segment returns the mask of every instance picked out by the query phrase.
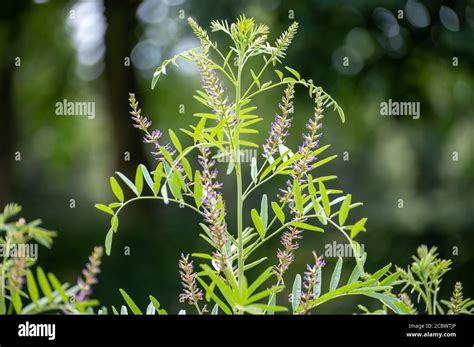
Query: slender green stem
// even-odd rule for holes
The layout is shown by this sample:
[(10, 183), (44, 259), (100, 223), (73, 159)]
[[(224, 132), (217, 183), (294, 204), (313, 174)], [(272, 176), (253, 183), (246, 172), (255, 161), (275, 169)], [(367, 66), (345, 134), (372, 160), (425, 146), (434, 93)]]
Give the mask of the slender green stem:
[[(243, 218), (242, 214), (243, 210), (242, 187), (242, 176), (240, 158), (240, 144), (239, 135), (237, 132), (237, 139), (234, 145), (234, 155), (237, 186), (237, 222), (238, 244), (238, 279), (239, 291), (243, 290), (244, 265), (243, 248)], [(241, 75), (242, 71), (241, 58), (239, 55), (236, 91), (236, 102), (235, 115), (237, 119), (239, 119), (240, 113), (241, 87)]]
[(432, 305), (431, 295), (431, 291), (426, 280), (423, 280), (423, 284), (425, 288), (426, 296), (426, 304), (427, 310), (429, 315), (433, 314)]
[(288, 168), (286, 167), (285, 167), (280, 170), (275, 171), (274, 173), (263, 180), (259, 182), (254, 184), (252, 188), (252, 185), (250, 185), (246, 190), (243, 195), (243, 199), (245, 200), (248, 196), (250, 193), (263, 184), (270, 180), (281, 172), (286, 171), (284, 170)]
[(435, 283), (435, 287), (433, 291), (434, 292), (433, 297), (433, 314), (436, 314), (437, 306), (437, 298), (438, 288), (436, 284)]
[[(233, 85), (236, 85), (235, 77), (232, 76), (228, 74), (228, 72), (223, 68), (217, 64), (209, 58), (203, 55), (202, 54), (202, 58), (208, 62), (211, 63), (213, 68), (215, 67), (225, 75)], [(233, 71), (231, 70), (230, 70), (231, 72)]]
[(245, 190), (243, 194), (243, 197), (244, 201), (247, 195), (248, 195), (248, 191), (251, 189), (253, 185), (258, 184), (257, 182), (258, 178), (263, 171), (267, 162), (268, 162), (268, 158), (266, 158), (264, 162), (258, 171), (256, 175), (256, 179), (251, 181), (250, 183)]
[[(235, 83), (236, 78), (234, 73), (229, 63), (228, 64), (228, 59), (226, 59), (222, 53), (217, 47), (214, 43), (211, 42), (211, 46), (218, 54), (223, 60), (224, 64), (224, 69), (227, 65), (227, 69), (228, 68), (230, 73), (232, 76), (234, 83)], [(232, 52), (231, 50), (230, 53)]]
[[(257, 80), (259, 79), (266, 69), (271, 61), (271, 59), (268, 59), (260, 71), (257, 75)], [(256, 83), (256, 81), (254, 80), (247, 89), (243, 95), (243, 99), (245, 99), (250, 91)]]
[(321, 91), (324, 95), (326, 97), (337, 107), (339, 107), (336, 101), (320, 87), (315, 86), (313, 83), (303, 80), (284, 80), (273, 84), (272, 84), (264, 88), (259, 89), (247, 96), (246, 95), (246, 99), (250, 99), (259, 94), (279, 86), (286, 85), (291, 84), (289, 83), (299, 84), (304, 86), (307, 88), (313, 88), (313, 90), (321, 90)]
[[(270, 234), (261, 239), (253, 245), (252, 245), (247, 253), (247, 257), (254, 251), (266, 242), (278, 234), (289, 226), (293, 223), (308, 219), (321, 217), (320, 214), (314, 214), (310, 215), (304, 215), (298, 218), (293, 219), (290, 221), (284, 224)], [(335, 227), (343, 234), (350, 244), (355, 254), (356, 254), (356, 250), (351, 238), (349, 236), (338, 224), (328, 218), (327, 221)], [(275, 216), (269, 226), (270, 227), (275, 220)]]
[(194, 305), (199, 315), (202, 315), (202, 312), (197, 302), (195, 300)]

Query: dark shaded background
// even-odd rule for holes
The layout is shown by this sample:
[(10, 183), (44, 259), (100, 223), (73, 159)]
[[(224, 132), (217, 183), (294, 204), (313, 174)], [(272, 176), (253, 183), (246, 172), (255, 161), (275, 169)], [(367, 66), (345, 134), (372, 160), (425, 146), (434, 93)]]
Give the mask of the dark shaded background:
[[(328, 115), (325, 121), (323, 143), (332, 143), (331, 154), (339, 154), (339, 159), (320, 172), (339, 175), (337, 186), (353, 195), (353, 199), (366, 203), (355, 215), (369, 217), (368, 232), (359, 236), (369, 254), (368, 270), (374, 270), (390, 261), (406, 267), (420, 242), (438, 246), (442, 256), (454, 258), (453, 270), (447, 277), (443, 293), (447, 296), (457, 278), (462, 280), (467, 294), (473, 294), (473, 252), (474, 100), (474, 3), (466, 1), (195, 1), (173, 0), (117, 1), (84, 1), (12, 1), (3, 3), (0, 16), (0, 205), (13, 201), (24, 205), (24, 215), (29, 219), (41, 217), (45, 226), (59, 232), (54, 249), (40, 253), (40, 262), (63, 279), (74, 282), (93, 245), (102, 244), (108, 228), (108, 218), (93, 208), (94, 203), (112, 200), (107, 178), (117, 170), (131, 175), (138, 163), (155, 165), (140, 141), (141, 135), (131, 127), (128, 111), (128, 93), (135, 91), (145, 113), (161, 129), (178, 128), (188, 124), (199, 106), (191, 97), (199, 82), (196, 71), (185, 63), (182, 70), (171, 69), (154, 91), (149, 90), (152, 72), (161, 60), (197, 44), (184, 18), (192, 16), (205, 28), (212, 19), (233, 19), (243, 12), (272, 27), (272, 41), (292, 22), (291, 16), (301, 24), (285, 63), (324, 87), (344, 108), (348, 122), (342, 126), (335, 114)], [(94, 292), (104, 305), (121, 304), (118, 288), (123, 288), (144, 307), (148, 293), (155, 295), (171, 313), (186, 307), (178, 303), (179, 283), (177, 261), (181, 252), (208, 251), (207, 246), (198, 236), (197, 217), (191, 212), (157, 204), (135, 204), (123, 214), (111, 256), (104, 259), (100, 283)], [(322, 253), (325, 244), (341, 238), (335, 232), (307, 235), (288, 276), (290, 282), (297, 271), (302, 272), (313, 248)], [(421, 118), (380, 116), (380, 103), (388, 100), (421, 102)], [(55, 104), (63, 100), (96, 102), (96, 118), (90, 120), (83, 116), (64, 117), (55, 115)], [(311, 105), (299, 90), (291, 145), (297, 145), (306, 120), (311, 116)], [(267, 119), (260, 129), (262, 142), (281, 96), (279, 91), (259, 101), (260, 114)], [(324, 305), (319, 312), (350, 313), (356, 309), (356, 300), (349, 298)], [(278, 243), (276, 239), (262, 251), (274, 262)], [(228, 194), (234, 192), (233, 181), (224, 177)], [(267, 190), (272, 197), (278, 189), (277, 182)], [(350, 66), (343, 66), (342, 57), (349, 57)], [(131, 256), (123, 255), (125, 246), (130, 247)], [(404, 200), (404, 209), (397, 208), (399, 198)], [(397, 20), (398, 10), (403, 10), (404, 18)], [(254, 196), (256, 205), (260, 200), (260, 190)], [(452, 255), (453, 247), (459, 247), (459, 255)], [(453, 152), (458, 152), (459, 160), (453, 161)], [(459, 66), (453, 66), (453, 57), (458, 58)], [(14, 161), (18, 151), (22, 161)], [(341, 159), (346, 151), (350, 160)], [(328, 259), (330, 269), (335, 259)], [(131, 160), (124, 160), (127, 151)], [(183, 105), (186, 113), (178, 112)]]

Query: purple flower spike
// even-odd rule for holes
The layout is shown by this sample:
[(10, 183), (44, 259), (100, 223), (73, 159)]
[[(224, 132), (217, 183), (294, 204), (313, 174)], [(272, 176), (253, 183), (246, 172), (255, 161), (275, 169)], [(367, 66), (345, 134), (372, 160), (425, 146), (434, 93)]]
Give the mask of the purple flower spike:
[(78, 295), (77, 293), (76, 300), (79, 302), (87, 300), (92, 293), (92, 285), (98, 282), (96, 275), (101, 272), (100, 271), (101, 258), (103, 254), (103, 247), (95, 247), (90, 257), (88, 262), (82, 272), (83, 277), (79, 276), (77, 280), (77, 283), (80, 289)]
[[(225, 220), (221, 217), (225, 216), (225, 207), (222, 200), (222, 196), (219, 191), (223, 185), (216, 180), (218, 173), (217, 169), (215, 167), (214, 169), (215, 161), (210, 159), (210, 151), (208, 147), (201, 146), (200, 148), (199, 163), (202, 167), (201, 179), (203, 188), (203, 195), (202, 199), (205, 218), (206, 223), (208, 224), (212, 239), (217, 249), (213, 255), (220, 267), (222, 269), (227, 259), (226, 257), (224, 248), (227, 241)], [(224, 206), (221, 208), (218, 206)]]
[(285, 90), (284, 95), (282, 98), (282, 103), (278, 105), (281, 111), (281, 115), (277, 114), (275, 115), (275, 119), (272, 123), (268, 138), (263, 146), (263, 156), (268, 159), (271, 156), (277, 152), (278, 146), (286, 143), (286, 138), (288, 135), (288, 130), (291, 126), (291, 119), (290, 115), (293, 111), (294, 85), (290, 83)]

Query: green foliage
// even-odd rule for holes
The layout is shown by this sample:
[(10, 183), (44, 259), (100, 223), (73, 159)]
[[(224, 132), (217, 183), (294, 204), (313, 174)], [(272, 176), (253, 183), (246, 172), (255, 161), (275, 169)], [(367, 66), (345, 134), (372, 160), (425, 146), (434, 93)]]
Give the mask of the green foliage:
[(0, 314), (40, 314), (50, 312), (76, 313), (92, 313), (92, 307), (99, 303), (95, 300), (90, 300), (83, 297), (79, 300), (78, 295), (83, 294), (84, 285), (90, 285), (86, 282), (76, 285), (71, 285), (67, 283), (63, 283), (51, 272), (46, 273), (42, 268), (36, 264), (40, 245), (51, 249), (56, 232), (47, 230), (40, 227), (41, 221), (37, 220), (28, 223), (22, 218), (11, 220), (22, 210), (18, 204), (8, 204), (0, 215), (0, 247), (2, 258), (0, 265)]
[[(385, 295), (395, 298), (394, 288), (401, 285), (402, 287), (398, 295), (406, 312), (410, 314), (418, 314), (417, 305), (423, 304), (425, 314), (473, 314), (474, 310), (474, 300), (469, 298), (463, 299), (462, 286), (461, 282), (456, 283), (450, 300), (439, 300), (438, 295), (440, 290), (443, 277), (450, 269), (452, 261), (440, 258), (436, 247), (429, 248), (425, 245), (421, 245), (417, 250), (417, 255), (414, 255), (412, 264), (406, 269), (396, 266), (397, 271), (389, 275), (379, 283), (385, 286), (390, 286)], [(359, 308), (366, 314), (387, 314), (387, 307), (391, 308), (388, 303), (384, 302), (385, 306), (372, 312), (363, 306), (359, 305)], [(391, 263), (384, 268), (375, 273), (371, 278), (379, 278), (385, 275), (391, 266)], [(416, 293), (416, 304), (412, 300), (410, 295)], [(445, 308), (440, 304), (444, 304)]]
[(454, 287), (454, 289), (450, 301), (441, 300), (442, 303), (446, 305), (449, 308), (447, 313), (453, 315), (458, 314), (472, 314), (474, 311), (474, 301), (469, 298), (463, 299), (463, 290), (461, 282), (457, 282)]
[[(110, 180), (111, 189), (117, 201), (95, 205), (99, 210), (111, 216), (111, 227), (106, 237), (106, 253), (111, 254), (113, 235), (117, 232), (119, 214), (124, 207), (137, 200), (160, 200), (165, 204), (174, 203), (192, 210), (202, 218), (200, 237), (212, 248), (209, 252), (194, 253), (193, 257), (201, 262), (197, 273), (185, 255), (180, 262), (180, 274), (184, 289), (180, 299), (194, 306), (199, 314), (208, 312), (206, 301), (213, 307), (211, 314), (271, 314), (288, 309), (279, 305), (277, 298), (285, 287), (284, 275), (294, 258), (298, 240), (308, 231), (327, 232), (333, 230), (343, 235), (354, 251), (355, 265), (346, 285), (340, 286), (343, 262), (341, 257), (330, 277), (329, 290), (323, 294), (321, 285), (324, 262), (315, 256), (315, 266), (309, 267), (303, 278), (297, 275), (292, 288), (292, 307), (295, 314), (308, 313), (327, 301), (349, 295), (364, 295), (378, 300), (395, 313), (410, 313), (410, 309), (399, 299), (389, 294), (393, 284), (400, 272), (387, 275), (391, 264), (368, 276), (364, 269), (366, 257), (355, 238), (366, 229), (367, 218), (352, 222), (351, 210), (362, 205), (353, 201), (352, 195), (334, 187), (335, 176), (321, 176), (318, 169), (335, 159), (336, 155), (320, 157), (330, 146), (320, 146), (321, 124), (324, 114), (329, 110), (336, 111), (343, 123), (345, 115), (338, 103), (311, 80), (304, 79), (298, 71), (287, 66), (274, 70), (278, 77), (277, 82), (263, 78), (266, 71), (282, 62), (299, 26), (294, 22), (273, 44), (268, 41), (269, 28), (241, 15), (235, 23), (216, 21), (211, 22), (211, 31), (228, 37), (233, 44), (224, 52), (209, 37), (208, 33), (192, 19), (187, 20), (201, 45), (162, 62), (155, 72), (152, 81), (152, 89), (166, 72), (169, 64), (176, 65), (179, 58), (195, 63), (201, 76), (202, 86), (193, 97), (205, 110), (193, 115), (198, 118), (195, 123), (178, 131), (168, 130), (170, 144), (162, 145), (162, 132), (150, 129), (152, 123), (142, 115), (134, 95), (130, 95), (131, 114), (136, 127), (145, 133), (145, 142), (152, 144), (158, 164), (151, 174), (144, 165), (138, 165), (134, 181), (117, 172), (120, 182), (113, 176)], [(263, 147), (264, 162), (257, 166), (257, 159), (252, 159), (249, 177), (245, 177), (241, 157), (241, 149), (261, 147), (252, 141), (252, 134), (259, 133), (255, 125), (264, 120), (259, 114), (253, 98), (275, 88), (284, 88), (280, 111), (272, 124), (269, 137)], [(314, 104), (314, 117), (308, 121), (307, 130), (297, 151), (293, 151), (284, 144), (291, 122), (295, 86), (306, 88), (310, 99)], [(228, 163), (227, 175), (235, 175), (236, 192), (235, 199), (237, 224), (231, 228), (226, 222), (226, 207), (213, 160), (224, 157)], [(260, 201), (260, 209), (250, 208), (247, 203), (250, 195), (278, 176), (286, 176), (288, 184), (270, 205), (273, 215), (268, 208), (268, 197), (264, 194)], [(255, 258), (255, 251), (276, 236), (281, 237), (281, 247), (277, 253), (277, 264), (265, 267), (250, 284), (245, 273), (250, 269), (264, 266), (269, 257)], [(143, 313), (129, 296), (120, 289), (128, 308), (123, 306), (120, 312)], [(191, 167), (193, 152), (198, 152), (200, 167)], [(261, 65), (260, 70), (248, 69), (249, 60)], [(244, 217), (248, 214), (252, 222), (251, 226), (244, 227)]]
[(474, 310), (474, 300), (469, 298), (463, 299), (462, 286), (460, 282), (456, 283), (451, 300), (452, 301), (439, 300), (438, 295), (444, 275), (451, 270), (452, 260), (440, 258), (436, 247), (429, 248), (425, 245), (421, 245), (417, 250), (417, 255), (414, 255), (412, 264), (406, 269), (397, 267), (398, 272), (400, 272), (400, 279), (395, 283), (403, 285), (401, 291), (404, 296), (409, 297), (405, 290), (410, 289), (410, 293), (416, 293), (416, 302), (419, 303), (422, 301), (424, 305), (424, 312), (428, 314), (445, 314), (446, 310), (441, 305), (442, 302), (448, 309), (448, 314), (472, 314)]
[[(130, 310), (133, 315), (143, 315), (143, 311), (139, 308), (132, 298), (128, 295), (126, 291), (120, 288), (119, 290), (127, 306), (122, 305), (119, 312), (113, 305), (112, 307), (112, 311), (114, 315), (129, 315), (128, 310)], [(146, 315), (156, 315), (154, 314), (163, 315), (168, 315), (167, 311), (161, 308), (161, 304), (159, 302), (154, 296), (150, 295), (149, 297), (150, 301), (146, 309)], [(107, 312), (106, 308), (102, 308), (102, 312)]]

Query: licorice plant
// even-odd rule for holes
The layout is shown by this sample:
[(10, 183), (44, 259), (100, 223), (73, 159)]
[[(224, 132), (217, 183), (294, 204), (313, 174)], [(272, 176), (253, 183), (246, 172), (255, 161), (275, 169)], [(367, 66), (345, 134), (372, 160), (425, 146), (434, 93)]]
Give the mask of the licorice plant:
[(92, 308), (100, 303), (96, 300), (91, 298), (92, 286), (97, 283), (97, 276), (100, 271), (101, 259), (103, 252), (103, 247), (95, 247), (86, 266), (74, 285), (61, 281), (51, 272), (46, 273), (37, 262), (39, 245), (48, 248), (52, 247), (56, 232), (41, 228), (41, 219), (28, 222), (23, 218), (13, 219), (23, 209), (19, 205), (12, 203), (5, 206), (0, 216), (0, 315), (9, 314), (19, 314), (24, 315), (53, 313), (76, 314), (90, 314), (94, 312)]
[[(105, 238), (106, 254), (110, 254), (113, 238), (117, 232), (120, 211), (131, 202), (143, 199), (160, 200), (166, 204), (173, 203), (189, 208), (202, 217), (201, 236), (210, 246), (212, 251), (195, 253), (181, 256), (179, 267), (183, 288), (179, 300), (193, 306), (188, 313), (237, 314), (269, 314), (287, 310), (282, 293), (286, 284), (285, 274), (294, 260), (298, 244), (306, 232), (325, 232), (332, 229), (342, 234), (355, 252), (354, 268), (346, 284), (339, 286), (344, 259), (339, 258), (330, 278), (329, 291), (322, 293), (322, 273), (326, 261), (314, 251), (303, 277), (299, 275), (292, 281), (291, 310), (293, 314), (306, 314), (328, 301), (342, 296), (359, 295), (375, 298), (397, 314), (411, 312), (402, 301), (386, 293), (400, 274), (396, 271), (387, 276), (391, 263), (372, 274), (365, 272), (364, 265), (367, 254), (362, 252), (356, 237), (365, 230), (366, 218), (348, 224), (350, 210), (363, 204), (353, 202), (351, 195), (333, 187), (334, 176), (319, 176), (316, 169), (335, 159), (336, 155), (321, 157), (330, 146), (321, 144), (322, 117), (327, 110), (335, 111), (344, 123), (344, 113), (336, 101), (311, 80), (303, 79), (297, 71), (289, 67), (275, 69), (282, 61), (297, 31), (298, 23), (292, 23), (272, 45), (268, 40), (269, 28), (263, 24), (256, 24), (254, 20), (241, 15), (232, 25), (225, 21), (212, 21), (211, 30), (228, 36), (233, 43), (225, 53), (192, 18), (187, 21), (200, 42), (200, 47), (190, 49), (162, 62), (153, 75), (152, 89), (170, 64), (178, 66), (178, 59), (190, 60), (197, 66), (201, 79), (201, 88), (194, 97), (204, 108), (204, 112), (195, 114), (199, 120), (188, 128), (179, 130), (186, 139), (180, 139), (175, 131), (169, 129), (170, 144), (163, 140), (163, 132), (152, 128), (152, 122), (142, 114), (134, 94), (129, 95), (133, 125), (144, 133), (143, 141), (152, 146), (157, 165), (152, 171), (140, 163), (133, 181), (122, 174), (116, 173), (122, 184), (114, 177), (110, 178), (111, 189), (118, 201), (95, 206), (111, 216), (111, 227)], [(260, 165), (252, 157), (250, 175), (246, 175), (241, 158), (243, 148), (261, 148), (248, 138), (257, 132), (255, 124), (269, 120), (256, 115), (255, 97), (276, 88), (284, 90), (278, 113), (272, 122), (268, 137), (262, 146), (263, 161)], [(286, 141), (292, 121), (296, 87), (305, 88), (314, 107), (314, 114), (308, 122), (299, 147), (295, 150), (288, 149)], [(231, 225), (226, 218), (228, 213), (216, 164), (217, 158), (225, 158), (228, 165), (226, 175), (235, 175), (235, 210), (236, 225)], [(248, 199), (258, 188), (278, 176), (287, 176), (287, 183), (276, 197), (261, 196), (260, 210), (248, 208)], [(281, 244), (275, 255), (255, 258), (256, 251), (269, 240), (280, 236)], [(146, 313), (166, 314), (156, 299), (152, 295)], [(135, 315), (143, 312), (125, 291), (121, 290), (128, 307)], [(262, 269), (254, 281), (249, 282), (246, 275), (249, 269)], [(264, 72), (274, 68), (276, 81), (263, 81)], [(251, 60), (262, 62), (258, 72), (247, 66)], [(132, 197), (124, 197), (123, 183), (131, 189)], [(244, 225), (244, 215), (251, 215), (252, 225)], [(199, 163), (194, 167), (190, 163), (197, 154)], [(127, 307), (123, 306), (120, 313), (128, 313)]]

